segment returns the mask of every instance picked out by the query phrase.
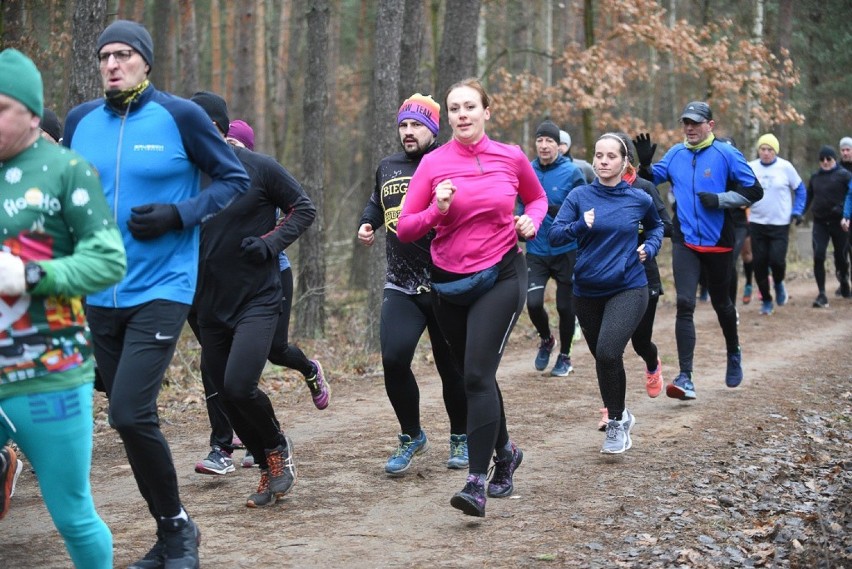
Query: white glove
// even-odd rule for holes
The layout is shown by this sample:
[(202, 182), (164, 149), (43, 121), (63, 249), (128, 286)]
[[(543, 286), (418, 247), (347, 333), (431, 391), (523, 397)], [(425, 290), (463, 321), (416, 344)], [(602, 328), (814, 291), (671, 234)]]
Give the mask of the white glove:
[(24, 294), (26, 290), (26, 285), (24, 273), (24, 263), (21, 258), (5, 251), (0, 251), (0, 295), (16, 297)]

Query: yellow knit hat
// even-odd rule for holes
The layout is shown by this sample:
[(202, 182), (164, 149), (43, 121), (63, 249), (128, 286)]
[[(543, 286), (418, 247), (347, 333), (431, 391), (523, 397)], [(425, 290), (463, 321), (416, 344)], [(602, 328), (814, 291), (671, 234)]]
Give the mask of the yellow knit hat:
[(777, 155), (780, 150), (780, 144), (776, 136), (770, 133), (768, 133), (761, 136), (758, 140), (758, 150), (761, 146), (765, 145), (771, 147)]

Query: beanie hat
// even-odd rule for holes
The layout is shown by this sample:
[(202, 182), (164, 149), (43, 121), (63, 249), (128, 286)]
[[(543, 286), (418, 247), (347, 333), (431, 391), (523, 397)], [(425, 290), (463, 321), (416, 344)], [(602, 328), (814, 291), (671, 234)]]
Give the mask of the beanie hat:
[(138, 52), (149, 66), (153, 67), (154, 58), (152, 37), (146, 28), (137, 22), (126, 20), (116, 20), (104, 29), (97, 41), (97, 52), (100, 52), (104, 45), (117, 42), (126, 44)]
[(544, 136), (553, 139), (557, 144), (560, 140), (560, 130), (556, 124), (549, 120), (544, 120), (537, 128), (535, 132), (535, 139)]
[(230, 121), (229, 120), (226, 101), (220, 96), (214, 93), (207, 91), (198, 91), (190, 99), (197, 104), (203, 109), (216, 125), (223, 135), (227, 135)]
[(227, 135), (229, 139), (230, 137), (242, 143), (250, 150), (254, 150), (254, 132), (251, 126), (247, 123), (241, 120), (235, 120), (230, 123)]
[(826, 158), (832, 158), (836, 160), (837, 156), (834, 148), (828, 145), (821, 146), (819, 153), (819, 159), (822, 160)]
[(41, 74), (31, 59), (16, 49), (9, 48), (0, 52), (0, 93), (18, 101), (40, 118), (43, 113), (43, 84)]
[(776, 136), (770, 133), (768, 133), (759, 137), (758, 142), (758, 150), (761, 146), (765, 145), (771, 147), (777, 155), (780, 150), (780, 144)]
[(839, 143), (839, 148), (843, 148), (848, 147), (852, 148), (852, 137), (842, 137)]
[(560, 144), (565, 144), (570, 149), (572, 142), (570, 134), (564, 130), (560, 130), (559, 133), (560, 134), (559, 141)]
[(43, 131), (53, 138), (57, 142), (62, 138), (62, 127), (56, 114), (50, 109), (45, 107), (43, 110), (43, 114), (40, 126), (41, 130)]
[(434, 135), (438, 135), (440, 118), (440, 105), (429, 95), (424, 95), (416, 93), (403, 102), (398, 111), (397, 124), (406, 119), (416, 120), (426, 126)]

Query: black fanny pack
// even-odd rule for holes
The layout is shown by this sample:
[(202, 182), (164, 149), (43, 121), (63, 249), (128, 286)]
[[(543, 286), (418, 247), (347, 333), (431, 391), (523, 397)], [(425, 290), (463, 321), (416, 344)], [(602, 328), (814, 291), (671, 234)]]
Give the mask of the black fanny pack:
[(499, 274), (499, 264), (458, 279), (441, 283), (433, 282), (432, 287), (442, 299), (454, 304), (466, 306), (471, 304), (493, 287)]

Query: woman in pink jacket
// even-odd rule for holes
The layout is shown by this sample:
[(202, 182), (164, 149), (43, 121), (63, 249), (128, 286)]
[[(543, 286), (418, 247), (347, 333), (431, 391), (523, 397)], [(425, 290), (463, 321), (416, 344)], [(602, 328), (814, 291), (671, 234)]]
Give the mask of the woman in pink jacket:
[[(424, 157), (410, 183), (397, 228), (400, 241), (412, 242), (434, 228), (436, 233), (431, 245), (433, 290), (436, 316), (464, 376), (468, 407), (467, 433), (470, 456), (469, 475), (464, 489), (453, 496), (451, 505), (469, 515), (484, 517), (486, 497), (485, 479), (494, 452), (494, 473), (486, 491), (489, 497), (507, 497), (513, 492), (513, 473), (523, 460), (523, 452), (509, 439), (501, 394), (495, 377), (508, 337), (523, 309), (527, 287), (526, 264), (517, 239), (534, 237), (547, 210), (547, 198), (526, 156), (519, 147), (492, 141), (485, 133), (485, 122), (490, 118), (489, 97), (477, 79), (465, 79), (449, 88), (445, 103), (454, 137), (447, 143)], [(516, 217), (513, 212), (518, 197), (525, 205), (525, 214)]]

